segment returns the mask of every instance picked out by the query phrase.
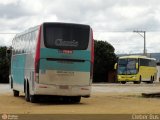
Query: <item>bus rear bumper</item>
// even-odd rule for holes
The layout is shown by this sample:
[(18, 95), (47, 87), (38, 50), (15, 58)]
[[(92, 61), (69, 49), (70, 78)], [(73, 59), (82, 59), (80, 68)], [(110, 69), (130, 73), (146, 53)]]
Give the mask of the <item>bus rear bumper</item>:
[(87, 85), (89, 86), (85, 86), (71, 85), (49, 85), (41, 84), (37, 84), (34, 89), (33, 94), (34, 95), (48, 95), (63, 96), (76, 96), (89, 97), (91, 92), (91, 86)]

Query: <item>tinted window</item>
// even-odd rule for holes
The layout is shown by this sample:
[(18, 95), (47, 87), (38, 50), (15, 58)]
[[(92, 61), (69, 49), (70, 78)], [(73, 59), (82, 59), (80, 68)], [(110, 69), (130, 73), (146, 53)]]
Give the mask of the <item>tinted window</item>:
[(148, 66), (149, 65), (149, 61), (146, 59), (140, 59), (140, 65), (143, 66)]
[(155, 60), (145, 59), (140, 59), (140, 65), (143, 66), (148, 66), (155, 67), (156, 65), (156, 61)]
[(68, 24), (51, 24), (47, 23), (45, 24), (44, 25), (44, 42), (45, 46), (49, 48), (64, 49), (84, 50), (87, 49), (89, 41), (89, 39), (90, 27), (86, 25), (82, 25)]
[(119, 59), (118, 66), (118, 74), (124, 74), (122, 75), (128, 74), (126, 75), (136, 74), (137, 72), (136, 66), (137, 60), (138, 59), (127, 58), (129, 59)]

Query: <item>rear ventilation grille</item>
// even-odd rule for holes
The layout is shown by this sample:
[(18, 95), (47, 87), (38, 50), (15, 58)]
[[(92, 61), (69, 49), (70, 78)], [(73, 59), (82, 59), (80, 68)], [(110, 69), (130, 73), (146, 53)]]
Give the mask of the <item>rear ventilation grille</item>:
[(65, 59), (53, 58), (47, 58), (48, 61), (53, 61), (66, 62), (85, 62), (85, 60), (81, 60), (73, 59)]

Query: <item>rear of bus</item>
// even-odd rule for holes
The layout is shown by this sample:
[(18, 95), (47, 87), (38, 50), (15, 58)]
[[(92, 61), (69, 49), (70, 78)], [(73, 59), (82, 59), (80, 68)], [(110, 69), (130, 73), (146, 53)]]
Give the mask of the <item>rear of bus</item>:
[(34, 90), (31, 92), (35, 95), (46, 95), (65, 96), (90, 97), (92, 79), (93, 73), (94, 49), (94, 47), (92, 29), (87, 25), (76, 24), (60, 23), (45, 23), (40, 26), (35, 55), (35, 83)]

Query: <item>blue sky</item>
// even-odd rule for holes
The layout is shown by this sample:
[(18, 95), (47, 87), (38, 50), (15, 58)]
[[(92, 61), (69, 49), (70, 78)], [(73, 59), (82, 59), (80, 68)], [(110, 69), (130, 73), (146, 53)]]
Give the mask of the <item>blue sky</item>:
[[(94, 38), (98, 40), (102, 40), (107, 41), (112, 44), (115, 48), (116, 53), (143, 53), (143, 39), (139, 34), (132, 32), (135, 30), (142, 30), (146, 31), (147, 52), (160, 52), (160, 46), (159, 48), (160, 40), (160, 0), (87, 0), (83, 1), (79, 0), (0, 0), (0, 33), (18, 33), (23, 31), (30, 27), (32, 27), (42, 23), (43, 22), (71, 22), (76, 23), (89, 24), (93, 28), (94, 34)], [(7, 46), (11, 45), (12, 38), (14, 37), (14, 34), (0, 34), (0, 45), (7, 45)]]

